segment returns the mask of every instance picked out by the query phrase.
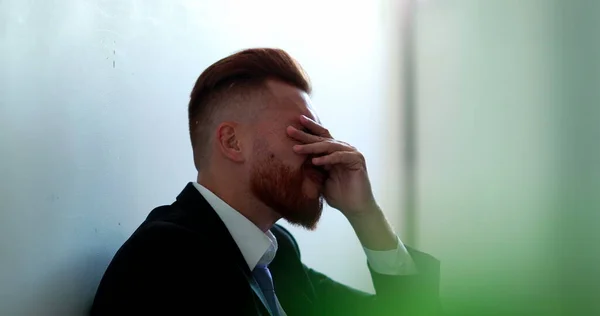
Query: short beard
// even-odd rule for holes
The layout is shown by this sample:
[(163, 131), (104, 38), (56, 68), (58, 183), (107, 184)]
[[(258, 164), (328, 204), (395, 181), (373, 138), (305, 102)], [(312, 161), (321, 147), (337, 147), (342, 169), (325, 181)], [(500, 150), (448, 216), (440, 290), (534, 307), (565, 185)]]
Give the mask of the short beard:
[[(303, 227), (309, 230), (314, 230), (321, 216), (323, 207), (323, 195), (316, 198), (310, 198), (305, 195), (303, 191), (303, 184), (306, 178), (304, 170), (309, 166), (305, 164), (295, 171), (280, 160), (267, 153), (266, 158), (256, 163), (251, 172), (250, 179), (250, 188), (252, 193), (262, 202), (280, 215), (291, 224)], [(256, 154), (263, 156), (265, 152)]]

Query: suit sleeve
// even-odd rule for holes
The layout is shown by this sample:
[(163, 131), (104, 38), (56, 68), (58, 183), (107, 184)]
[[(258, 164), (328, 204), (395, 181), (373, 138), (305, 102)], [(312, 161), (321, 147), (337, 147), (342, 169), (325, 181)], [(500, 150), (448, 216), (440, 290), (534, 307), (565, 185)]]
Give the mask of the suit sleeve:
[[(406, 247), (419, 273), (408, 275), (390, 275), (377, 273), (370, 265), (369, 268), (376, 293), (375, 295), (360, 291), (340, 283), (315, 270), (303, 265), (313, 287), (318, 301), (317, 306), (318, 314), (322, 315), (389, 316), (393, 315), (424, 316), (441, 315), (441, 309), (439, 295), (439, 272), (440, 266), (439, 261), (429, 255)], [(284, 230), (295, 248), (298, 256), (300, 256), (298, 245), (290, 233)], [(339, 260), (342, 265), (343, 260)]]
[[(201, 315), (216, 304), (217, 298), (214, 293), (223, 293), (219, 287), (225, 282), (219, 282), (215, 276), (219, 273), (207, 273), (209, 267), (207, 258), (201, 255), (208, 249), (198, 249), (192, 246), (192, 241), (197, 239), (190, 231), (169, 223), (153, 223), (138, 230), (119, 250), (108, 267), (98, 289), (90, 315), (141, 315), (152, 314), (177, 315), (192, 314)], [(222, 305), (219, 310), (224, 312)]]
[(425, 254), (411, 250), (411, 254), (417, 263), (419, 274), (409, 275), (386, 275), (377, 273), (369, 266), (370, 271), (376, 294), (374, 295), (357, 290), (335, 281), (325, 275), (305, 266), (319, 302), (320, 315), (371, 315), (375, 316), (402, 315), (421, 315), (425, 316), (440, 315), (441, 311), (438, 289), (439, 271), (439, 262)]

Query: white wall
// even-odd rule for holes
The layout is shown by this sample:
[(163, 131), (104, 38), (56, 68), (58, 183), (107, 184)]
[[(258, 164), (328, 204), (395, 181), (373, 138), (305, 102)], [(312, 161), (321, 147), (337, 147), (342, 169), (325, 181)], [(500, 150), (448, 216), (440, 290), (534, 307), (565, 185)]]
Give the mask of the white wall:
[[(98, 282), (112, 255), (155, 206), (171, 203), (187, 182), (196, 178), (187, 133), (186, 106), (190, 89), (202, 70), (216, 60), (240, 49), (257, 46), (276, 46), (286, 49), (302, 63), (313, 79), (315, 104), (322, 120), (336, 136), (357, 146), (366, 155), (377, 196), (392, 220), (400, 221), (398, 188), (400, 135), (389, 135), (384, 123), (396, 122), (390, 114), (397, 113), (394, 90), (401, 84), (388, 65), (397, 65), (390, 47), (397, 44), (393, 8), (398, 7), (390, 1), (171, 1), (81, 1), (77, 0), (35, 1), (5, 0), (0, 3), (0, 242), (0, 315), (81, 315), (90, 304)], [(337, 211), (327, 209), (318, 232), (310, 233), (294, 229), (302, 249), (305, 262), (341, 281), (367, 290), (371, 288), (362, 250), (348, 225)]]

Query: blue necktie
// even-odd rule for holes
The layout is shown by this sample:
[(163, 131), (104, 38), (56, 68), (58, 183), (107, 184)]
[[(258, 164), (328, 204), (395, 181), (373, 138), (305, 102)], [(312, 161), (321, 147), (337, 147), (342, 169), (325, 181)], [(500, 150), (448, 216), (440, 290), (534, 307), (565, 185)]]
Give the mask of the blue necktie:
[(274, 316), (280, 316), (280, 314), (274, 289), (271, 273), (266, 265), (261, 266), (257, 265), (252, 272), (253, 275), (260, 287), (269, 306), (269, 308)]

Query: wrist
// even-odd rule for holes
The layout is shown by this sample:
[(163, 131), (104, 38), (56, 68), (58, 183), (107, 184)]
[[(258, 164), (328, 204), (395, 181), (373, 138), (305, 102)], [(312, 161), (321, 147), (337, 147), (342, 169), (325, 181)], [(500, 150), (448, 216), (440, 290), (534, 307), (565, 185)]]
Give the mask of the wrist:
[(385, 217), (382, 210), (376, 203), (377, 202), (373, 202), (362, 207), (358, 208), (354, 211), (342, 212), (351, 224), (355, 223), (359, 223), (367, 221), (371, 221), (379, 219)]
[(398, 239), (391, 226), (387, 220), (383, 212), (378, 206), (374, 208), (353, 214), (347, 217), (362, 245), (371, 250), (382, 251), (396, 249), (398, 246)]

